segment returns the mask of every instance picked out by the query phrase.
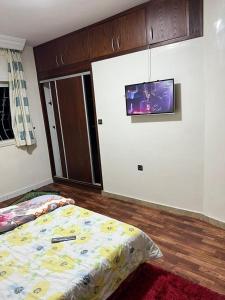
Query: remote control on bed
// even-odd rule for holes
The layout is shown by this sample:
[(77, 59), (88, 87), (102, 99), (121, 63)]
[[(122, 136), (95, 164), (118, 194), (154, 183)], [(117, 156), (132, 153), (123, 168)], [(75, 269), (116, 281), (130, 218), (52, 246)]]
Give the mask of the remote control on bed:
[(76, 238), (76, 236), (69, 236), (65, 237), (60, 237), (52, 238), (51, 241), (53, 243), (57, 243), (66, 241), (75, 240)]

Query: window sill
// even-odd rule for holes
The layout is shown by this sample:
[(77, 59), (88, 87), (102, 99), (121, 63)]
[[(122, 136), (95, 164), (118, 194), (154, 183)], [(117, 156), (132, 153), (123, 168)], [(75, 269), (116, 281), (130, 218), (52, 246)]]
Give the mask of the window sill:
[(11, 140), (0, 141), (0, 148), (3, 147), (5, 147), (15, 145), (15, 140), (13, 139), (9, 139)]

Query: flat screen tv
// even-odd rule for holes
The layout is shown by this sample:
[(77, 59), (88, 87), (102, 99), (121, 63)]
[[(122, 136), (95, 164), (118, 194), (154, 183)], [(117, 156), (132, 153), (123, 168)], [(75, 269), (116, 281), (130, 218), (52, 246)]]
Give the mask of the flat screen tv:
[(174, 79), (167, 79), (165, 80), (160, 80), (151, 82), (135, 84), (125, 86), (126, 103), (127, 115), (130, 116), (134, 115), (157, 114), (163, 114), (174, 113), (175, 109), (174, 84)]

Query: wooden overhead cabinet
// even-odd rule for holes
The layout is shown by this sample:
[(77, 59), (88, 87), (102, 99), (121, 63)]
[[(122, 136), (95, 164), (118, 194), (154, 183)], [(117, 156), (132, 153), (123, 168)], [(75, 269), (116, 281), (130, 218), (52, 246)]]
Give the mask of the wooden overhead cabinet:
[(186, 0), (153, 0), (148, 3), (147, 9), (147, 28), (148, 40), (149, 44), (152, 44), (161, 42), (176, 38), (182, 37), (187, 35), (187, 21), (186, 23), (187, 18), (186, 13), (187, 15), (186, 6)]
[(114, 21), (108, 21), (101, 24), (99, 24), (90, 28), (89, 33), (89, 38), (90, 54), (91, 58), (95, 58), (103, 56), (109, 55), (115, 52), (115, 42), (113, 37), (114, 29)]
[(119, 53), (125, 51), (139, 48), (145, 46), (147, 43), (146, 34), (145, 13), (145, 9), (143, 8), (116, 18), (112, 20), (92, 27), (89, 31), (90, 53), (91, 59), (94, 59), (100, 57)]
[(192, 38), (203, 36), (203, 0), (151, 0), (140, 6), (139, 6), (103, 21), (59, 38), (34, 48), (36, 63), (39, 79), (47, 78), (71, 74), (80, 71), (86, 71), (92, 61), (145, 49), (159, 46)]
[(157, 45), (170, 43), (195, 37), (202, 36), (202, 15), (203, 5), (202, 0), (152, 0), (147, 3), (146, 10), (147, 30), (147, 34), (148, 44), (157, 46)]
[(50, 70), (57, 69), (60, 65), (60, 46), (57, 40), (53, 40), (53, 41), (43, 44), (34, 48), (34, 51), (37, 69), (38, 73), (45, 72)]
[(147, 45), (146, 32), (145, 9), (143, 8), (130, 13), (116, 19), (115, 20), (115, 25), (114, 38), (116, 45), (116, 51), (118, 52), (135, 49), (140, 48)]
[(63, 65), (68, 65), (73, 64), (84, 61), (89, 60), (90, 56), (89, 52), (88, 35), (88, 31), (86, 30), (81, 30), (65, 36), (63, 38), (59, 39), (61, 50), (61, 54), (60, 58)]
[(88, 34), (87, 30), (81, 30), (65, 36), (59, 38), (42, 45), (35, 47), (34, 50), (36, 62), (37, 69), (39, 74), (44, 72), (48, 72), (53, 70), (56, 71), (60, 68), (78, 63), (85, 61), (88, 61), (90, 57), (89, 53)]

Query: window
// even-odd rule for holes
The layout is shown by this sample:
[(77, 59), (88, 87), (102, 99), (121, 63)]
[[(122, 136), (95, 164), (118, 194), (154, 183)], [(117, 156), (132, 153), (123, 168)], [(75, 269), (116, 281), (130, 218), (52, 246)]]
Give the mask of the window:
[(0, 142), (3, 141), (10, 140), (14, 138), (11, 121), (10, 105), (9, 98), (9, 88), (7, 84), (4, 84), (0, 83)]

